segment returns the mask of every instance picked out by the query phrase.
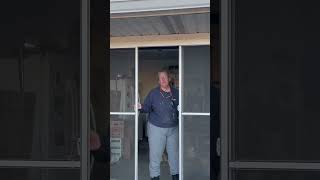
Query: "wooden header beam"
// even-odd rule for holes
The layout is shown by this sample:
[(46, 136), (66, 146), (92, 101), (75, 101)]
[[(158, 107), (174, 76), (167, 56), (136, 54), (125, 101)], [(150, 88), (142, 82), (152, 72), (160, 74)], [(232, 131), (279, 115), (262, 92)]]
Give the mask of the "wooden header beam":
[(110, 42), (110, 49), (125, 48), (146, 47), (151, 47), (172, 46), (176, 46), (197, 45), (210, 45), (210, 33), (200, 33), (196, 34), (185, 34), (163, 35), (141, 36), (137, 36), (115, 37), (111, 37)]

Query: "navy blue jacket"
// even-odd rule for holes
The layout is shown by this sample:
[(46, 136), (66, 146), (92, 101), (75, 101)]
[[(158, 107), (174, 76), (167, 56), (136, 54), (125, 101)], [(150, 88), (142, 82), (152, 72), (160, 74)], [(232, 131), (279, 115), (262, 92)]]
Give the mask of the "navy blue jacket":
[(156, 126), (164, 128), (176, 127), (178, 124), (178, 112), (177, 107), (179, 104), (179, 93), (177, 89), (171, 87), (171, 93), (164, 92), (164, 91), (159, 88), (161, 87), (157, 87), (152, 90), (149, 93), (144, 102), (140, 111), (140, 112), (149, 113), (149, 122)]

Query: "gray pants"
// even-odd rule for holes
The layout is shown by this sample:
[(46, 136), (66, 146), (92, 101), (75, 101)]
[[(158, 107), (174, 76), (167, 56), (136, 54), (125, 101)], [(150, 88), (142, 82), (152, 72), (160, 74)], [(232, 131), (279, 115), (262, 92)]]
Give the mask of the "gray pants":
[(148, 123), (148, 130), (149, 148), (150, 152), (149, 155), (150, 161), (149, 166), (150, 176), (151, 178), (155, 177), (160, 176), (160, 165), (165, 148), (166, 148), (168, 155), (170, 170), (171, 175), (174, 175), (179, 174), (179, 129), (177, 125), (177, 127), (169, 128), (161, 128), (154, 125), (150, 123)]

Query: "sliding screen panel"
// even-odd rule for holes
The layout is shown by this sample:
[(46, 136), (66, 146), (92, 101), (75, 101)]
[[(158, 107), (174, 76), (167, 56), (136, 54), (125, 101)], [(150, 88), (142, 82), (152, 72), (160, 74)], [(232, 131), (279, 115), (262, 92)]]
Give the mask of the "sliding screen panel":
[(110, 178), (117, 180), (133, 180), (135, 176), (135, 136), (135, 115), (110, 115), (110, 150), (111, 154), (110, 161)]
[(136, 157), (135, 152), (136, 144), (135, 140), (136, 136), (136, 113), (134, 109), (136, 88), (136, 50), (134, 49), (110, 49), (110, 54), (110, 124), (110, 174), (111, 179), (117, 179), (130, 180), (135, 179), (136, 171)]
[(55, 160), (71, 160), (80, 161), (78, 145), (80, 134), (80, 49), (80, 1), (76, 0), (65, 1), (58, 0), (56, 1), (26, 1), (20, 2), (12, 1), (2, 5), (6, 18), (5, 24), (0, 24), (4, 33), (0, 35), (1, 42), (0, 61), (0, 117), (1, 121), (0, 130), (0, 160), (34, 160), (38, 161)]
[(183, 136), (184, 141), (183, 146), (183, 158), (184, 180), (192, 180), (196, 179), (207, 180), (211, 180), (210, 177), (210, 116), (183, 116), (184, 125), (183, 132), (184, 138)]
[[(232, 161), (280, 161), (303, 162), (320, 162), (320, 146), (318, 142), (320, 134), (319, 128), (320, 124), (319, 96), (320, 86), (318, 82), (320, 61), (319, 46), (320, 36), (318, 32), (320, 27), (315, 21), (319, 15), (319, 11), (315, 8), (319, 6), (318, 0), (311, 3), (299, 3), (299, 1), (276, 1), (260, 2), (253, 0), (246, 0), (242, 1), (235, 1), (235, 13), (236, 17), (234, 51), (234, 104), (232, 124)], [(299, 36), (296, 34), (304, 34)]]
[(210, 112), (210, 46), (186, 46), (182, 48), (183, 52), (183, 95), (183, 112), (194, 112), (201, 113), (205, 112), (206, 113)]
[(134, 112), (135, 94), (135, 49), (111, 49), (110, 52), (110, 112)]
[(198, 179), (209, 180), (214, 178), (210, 178), (210, 120), (210, 64), (210, 47), (206, 45), (201, 46), (184, 46), (181, 48), (182, 52), (182, 64), (181, 62), (182, 70), (182, 110), (181, 129), (180, 136), (182, 136), (182, 158), (183, 180), (189, 180)]

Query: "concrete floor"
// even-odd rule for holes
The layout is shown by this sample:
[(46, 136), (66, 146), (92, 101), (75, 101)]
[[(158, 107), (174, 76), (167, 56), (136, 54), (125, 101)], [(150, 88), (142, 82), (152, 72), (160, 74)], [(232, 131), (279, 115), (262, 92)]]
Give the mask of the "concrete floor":
[[(122, 160), (115, 164), (111, 165), (111, 179), (109, 180), (133, 180), (134, 178), (134, 158), (130, 159), (132, 160)], [(138, 166), (138, 170), (139, 180), (150, 180), (149, 171), (149, 151), (148, 142), (146, 141), (140, 141), (139, 144), (139, 152), (138, 157), (139, 155)], [(169, 172), (169, 166), (167, 162), (162, 162), (161, 165), (161, 175), (160, 180), (171, 180), (171, 176)]]
[[(139, 174), (139, 180), (150, 180), (149, 171), (149, 150), (148, 143), (145, 141), (143, 141), (139, 143)], [(169, 171), (169, 166), (167, 162), (162, 162), (161, 165), (161, 174), (160, 179), (163, 180), (171, 180), (171, 179)]]

